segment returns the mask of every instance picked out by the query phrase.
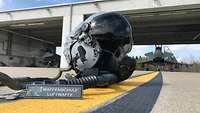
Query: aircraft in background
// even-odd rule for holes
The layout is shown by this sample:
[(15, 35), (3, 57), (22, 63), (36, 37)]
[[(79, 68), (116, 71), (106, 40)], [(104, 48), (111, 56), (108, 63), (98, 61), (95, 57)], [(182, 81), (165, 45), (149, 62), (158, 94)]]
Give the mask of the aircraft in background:
[(176, 58), (170, 49), (166, 46), (164, 46), (164, 51), (161, 49), (163, 48), (162, 45), (155, 45), (155, 50), (154, 52), (150, 52), (145, 54), (145, 58), (136, 58), (137, 64), (141, 64), (144, 65), (146, 64), (157, 66), (157, 69), (160, 70), (159, 67), (159, 66), (170, 65), (175, 65), (175, 67), (178, 67), (179, 64), (182, 64), (178, 62)]

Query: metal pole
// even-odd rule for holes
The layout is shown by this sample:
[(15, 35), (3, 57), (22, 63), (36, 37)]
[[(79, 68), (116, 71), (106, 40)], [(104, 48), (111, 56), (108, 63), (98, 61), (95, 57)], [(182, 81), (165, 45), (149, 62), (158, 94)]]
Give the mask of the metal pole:
[(72, 29), (72, 22), (73, 10), (73, 4), (71, 4), (70, 7), (70, 21), (69, 19), (70, 23), (69, 21), (70, 26), (68, 27), (70, 27), (69, 30), (71, 33)]

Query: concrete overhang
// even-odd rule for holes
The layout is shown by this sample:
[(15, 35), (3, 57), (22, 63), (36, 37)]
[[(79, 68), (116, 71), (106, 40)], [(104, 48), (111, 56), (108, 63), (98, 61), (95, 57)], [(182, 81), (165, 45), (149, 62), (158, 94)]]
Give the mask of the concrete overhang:
[(127, 16), (133, 28), (133, 32), (134, 40), (136, 45), (157, 44), (155, 43), (166, 44), (200, 44), (200, 9), (200, 5), (188, 5), (186, 6), (157, 8), (145, 10), (139, 10), (123, 12), (122, 13)]
[(12, 22), (8, 24), (1, 24), (0, 27), (0, 31), (9, 32), (7, 33), (12, 33), (15, 35), (16, 35), (27, 38), (31, 38), (35, 40), (37, 40), (54, 45), (55, 46), (60, 46), (61, 44), (62, 32), (62, 28), (63, 20), (64, 19), (56, 17), (58, 18), (53, 18), (37, 19), (22, 21), (18, 21)]
[(18, 10), (14, 11), (0, 12), (0, 28), (16, 32), (22, 34), (29, 35), (53, 42), (56, 42), (57, 47), (61, 42), (63, 22), (63, 16), (70, 16), (71, 12), (73, 17), (73, 15), (88, 15), (101, 11), (114, 11), (119, 12), (127, 16), (131, 23), (133, 27), (134, 44), (138, 45), (153, 44), (157, 43), (168, 44), (200, 44), (200, 20), (200, 5), (198, 0), (191, 0), (193, 1), (183, 0), (180, 4), (180, 0), (175, 0), (172, 2), (163, 2), (162, 0), (160, 5), (154, 0), (151, 1), (147, 0), (107, 0), (109, 1), (104, 1), (90, 2), (82, 4), (76, 4), (70, 5), (70, 4), (58, 6), (54, 6), (41, 8), (31, 9)]

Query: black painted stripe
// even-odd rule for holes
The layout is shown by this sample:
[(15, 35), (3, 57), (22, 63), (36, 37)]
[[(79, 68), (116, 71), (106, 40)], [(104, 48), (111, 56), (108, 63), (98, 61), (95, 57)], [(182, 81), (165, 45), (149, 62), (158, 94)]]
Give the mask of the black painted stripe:
[(156, 102), (161, 90), (163, 83), (163, 79), (161, 73), (159, 75), (149, 82), (143, 85), (136, 89), (129, 91), (127, 95), (125, 95), (119, 99), (105, 106), (103, 106), (93, 111), (90, 111), (90, 113), (150, 113), (153, 107)]

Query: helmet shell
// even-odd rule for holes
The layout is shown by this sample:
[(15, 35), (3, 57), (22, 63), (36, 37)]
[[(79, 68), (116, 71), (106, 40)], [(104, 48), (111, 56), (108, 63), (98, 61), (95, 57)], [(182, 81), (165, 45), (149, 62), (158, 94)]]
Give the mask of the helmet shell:
[(115, 51), (119, 46), (123, 46), (127, 44), (132, 44), (133, 42), (132, 32), (132, 28), (127, 19), (123, 16), (117, 13), (111, 12), (109, 13), (97, 14), (85, 21), (88, 22), (89, 22), (90, 26), (89, 30), (89, 34), (99, 42), (102, 48), (107, 50), (111, 50), (111, 52)]

